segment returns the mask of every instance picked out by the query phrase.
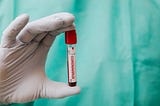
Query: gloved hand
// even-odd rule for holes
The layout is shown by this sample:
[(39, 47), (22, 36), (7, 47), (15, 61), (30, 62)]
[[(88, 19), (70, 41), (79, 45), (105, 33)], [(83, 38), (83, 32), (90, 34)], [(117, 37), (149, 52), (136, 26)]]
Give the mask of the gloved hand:
[(78, 86), (74, 87), (70, 87), (64, 83), (52, 81), (47, 78), (45, 74), (45, 64), (48, 51), (53, 42), (57, 35), (65, 31), (71, 30), (75, 28), (73, 24), (74, 20), (74, 16), (68, 13), (57, 13), (59, 14), (52, 15), (32, 22), (28, 23), (29, 17), (28, 15), (24, 14), (16, 18), (6, 29), (3, 33), (2, 39), (0, 47), (0, 103), (6, 104), (11, 103), (22, 103), (32, 101), (39, 98), (60, 98), (80, 93), (80, 89)]

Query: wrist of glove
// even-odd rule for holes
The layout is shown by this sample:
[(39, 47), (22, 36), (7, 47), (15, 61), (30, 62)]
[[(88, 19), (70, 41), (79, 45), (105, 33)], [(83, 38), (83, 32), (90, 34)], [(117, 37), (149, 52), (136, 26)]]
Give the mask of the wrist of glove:
[(52, 81), (47, 78), (45, 74), (45, 64), (48, 52), (57, 35), (66, 31), (74, 29), (75, 27), (73, 23), (74, 21), (74, 15), (67, 13), (59, 13), (28, 23), (29, 19), (28, 15), (24, 14), (18, 17), (7, 27), (3, 33), (0, 48), (0, 103), (6, 104), (13, 103), (20, 103), (29, 102), (39, 98), (61, 98), (72, 95), (80, 93), (80, 88), (78, 86), (74, 87), (69, 87), (66, 83)]

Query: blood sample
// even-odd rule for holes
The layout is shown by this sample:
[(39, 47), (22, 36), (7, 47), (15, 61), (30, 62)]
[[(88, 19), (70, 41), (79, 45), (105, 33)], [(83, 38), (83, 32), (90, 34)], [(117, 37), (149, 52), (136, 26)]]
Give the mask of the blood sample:
[(67, 45), (67, 60), (68, 74), (68, 82), (69, 86), (74, 87), (72, 86), (76, 86), (77, 81), (76, 80), (76, 51), (75, 49), (77, 41), (76, 35), (76, 31), (74, 30), (70, 30), (72, 31), (66, 31), (65, 34), (65, 42)]

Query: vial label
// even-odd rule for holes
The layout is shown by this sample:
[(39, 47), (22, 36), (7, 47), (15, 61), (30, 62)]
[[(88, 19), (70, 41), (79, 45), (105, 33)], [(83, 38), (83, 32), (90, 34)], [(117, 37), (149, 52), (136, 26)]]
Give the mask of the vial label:
[(73, 47), (68, 47), (68, 78), (69, 82), (76, 82), (76, 65), (75, 62), (76, 64), (75, 57), (75, 48)]

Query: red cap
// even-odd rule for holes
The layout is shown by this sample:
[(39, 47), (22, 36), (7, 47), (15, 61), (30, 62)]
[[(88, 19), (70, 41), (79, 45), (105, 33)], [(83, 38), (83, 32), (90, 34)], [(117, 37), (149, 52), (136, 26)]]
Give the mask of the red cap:
[(68, 44), (76, 44), (77, 42), (76, 31), (74, 30), (69, 30), (71, 31), (66, 31), (65, 34), (65, 43)]

